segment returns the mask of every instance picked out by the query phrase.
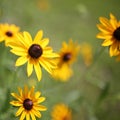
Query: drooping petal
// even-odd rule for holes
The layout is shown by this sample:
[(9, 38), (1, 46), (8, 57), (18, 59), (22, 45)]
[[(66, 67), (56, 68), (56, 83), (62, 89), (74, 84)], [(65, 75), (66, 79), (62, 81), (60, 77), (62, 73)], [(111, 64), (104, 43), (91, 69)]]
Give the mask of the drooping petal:
[(33, 64), (31, 60), (29, 60), (27, 66), (27, 71), (28, 77), (32, 74), (33, 70)]
[(40, 66), (40, 64), (36, 62), (34, 65), (35, 70), (37, 77), (40, 82), (42, 75), (42, 74)]

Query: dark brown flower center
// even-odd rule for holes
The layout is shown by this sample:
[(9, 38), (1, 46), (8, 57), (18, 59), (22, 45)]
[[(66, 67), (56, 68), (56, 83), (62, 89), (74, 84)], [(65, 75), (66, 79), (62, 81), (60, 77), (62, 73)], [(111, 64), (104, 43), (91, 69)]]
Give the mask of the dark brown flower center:
[(113, 35), (116, 40), (120, 41), (120, 27), (118, 27), (113, 33)]
[(13, 35), (14, 34), (10, 31), (8, 31), (5, 33), (8, 37), (12, 37)]
[(33, 104), (32, 100), (29, 99), (25, 99), (23, 103), (24, 108), (27, 110), (31, 110), (33, 106)]
[(32, 44), (34, 45), (31, 45), (28, 51), (29, 55), (33, 58), (37, 58), (36, 59), (40, 57), (41, 56), (43, 52), (41, 46), (37, 44)]
[(66, 62), (70, 60), (72, 56), (71, 53), (66, 53), (65, 55), (64, 53), (63, 60), (65, 62)]

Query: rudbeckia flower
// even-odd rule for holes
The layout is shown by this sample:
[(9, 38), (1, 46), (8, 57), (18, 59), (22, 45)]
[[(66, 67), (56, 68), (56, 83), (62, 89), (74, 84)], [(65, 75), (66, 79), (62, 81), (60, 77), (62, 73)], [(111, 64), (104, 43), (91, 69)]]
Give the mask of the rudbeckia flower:
[(31, 87), (31, 88), (29, 91), (27, 86), (25, 86), (23, 90), (20, 88), (18, 88), (19, 94), (15, 93), (11, 93), (11, 94), (16, 100), (11, 101), (10, 104), (16, 107), (19, 107), (18, 111), (16, 112), (16, 116), (20, 116), (20, 120), (25, 120), (23, 119), (30, 120), (36, 120), (36, 117), (41, 118), (41, 114), (40, 111), (45, 111), (47, 108), (44, 106), (39, 104), (45, 100), (45, 97), (39, 97), (41, 96), (41, 92), (37, 91), (38, 92), (34, 92), (34, 87)]
[(101, 31), (98, 35), (97, 33), (97, 38), (103, 39), (104, 41), (102, 44), (102, 46), (109, 46), (109, 52), (110, 56), (115, 56), (119, 54), (120, 50), (120, 20), (119, 22), (113, 14), (110, 14), (110, 20), (104, 17), (100, 17), (99, 20), (100, 20), (100, 24), (97, 25), (98, 29)]
[(9, 45), (12, 49), (11, 48), (11, 52), (18, 56), (19, 56), (19, 57), (16, 62), (16, 66), (20, 66), (26, 63), (27, 61), (27, 73), (29, 77), (32, 74), (33, 70), (34, 67), (36, 74), (39, 81), (41, 80), (42, 73), (41, 70), (41, 66), (47, 71), (51, 74), (52, 73), (52, 69), (55, 68), (56, 68), (56, 64), (53, 60), (53, 58), (59, 57), (59, 55), (55, 53), (53, 53), (53, 49), (51, 47), (47, 46), (49, 42), (49, 39), (45, 38), (42, 39), (43, 33), (43, 31), (38, 31), (37, 35), (35, 37), (33, 41), (31, 35), (27, 32), (23, 32), (23, 34), (17, 34), (17, 38), (14, 42), (14, 39), (13, 41), (9, 43)]
[(0, 42), (5, 41), (5, 45), (8, 46), (8, 42), (12, 41), (10, 40), (15, 40), (16, 39), (16, 35), (19, 31), (20, 28), (13, 24), (10, 25), (6, 23), (4, 24), (0, 24)]
[(80, 46), (76, 43), (75, 43), (71, 40), (70, 39), (68, 44), (65, 42), (62, 43), (62, 47), (59, 53), (60, 57), (56, 60), (57, 62), (57, 66), (58, 66), (57, 68), (53, 70), (52, 74), (53, 78), (55, 78), (57, 81), (58, 79), (62, 81), (67, 81), (73, 74), (73, 70), (72, 72), (71, 66), (76, 59), (77, 56), (79, 52)]
[(72, 115), (71, 111), (68, 107), (68, 106), (62, 103), (61, 103), (59, 104), (58, 104), (54, 106), (51, 114), (52, 120), (72, 120)]

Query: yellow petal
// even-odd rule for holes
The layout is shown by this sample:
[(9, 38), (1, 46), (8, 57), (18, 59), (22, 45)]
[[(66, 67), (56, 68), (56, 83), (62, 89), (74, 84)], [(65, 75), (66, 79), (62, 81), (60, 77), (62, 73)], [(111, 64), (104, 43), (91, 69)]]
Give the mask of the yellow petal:
[(102, 24), (107, 27), (111, 28), (111, 25), (108, 19), (104, 17), (100, 17), (99, 19)]
[(106, 34), (105, 34), (101, 32), (102, 33), (98, 33), (96, 37), (102, 39), (112, 39), (112, 35)]
[(40, 97), (41, 93), (39, 91), (35, 93), (35, 97), (36, 99)]
[(39, 118), (41, 117), (41, 113), (40, 112), (36, 110), (32, 110), (32, 113)]
[(27, 46), (30, 46), (32, 43), (32, 39), (31, 35), (27, 32), (23, 32), (24, 37), (24, 41)]
[(26, 120), (30, 120), (30, 114), (28, 113), (26, 113)]
[(11, 93), (11, 95), (17, 99), (17, 100), (22, 101), (21, 96), (19, 96), (19, 95), (15, 93)]
[(55, 53), (46, 53), (45, 55), (45, 52), (42, 56), (42, 57), (49, 58), (53, 58), (60, 57), (59, 54)]
[(32, 120), (36, 120), (34, 113), (30, 112), (30, 113)]
[(34, 43), (39, 43), (42, 38), (43, 34), (43, 31), (42, 30), (38, 31), (38, 32), (34, 39)]
[(11, 101), (10, 104), (14, 106), (21, 106), (23, 104), (21, 103), (22, 101), (21, 102), (17, 101)]
[(23, 112), (24, 108), (22, 107), (20, 107), (16, 113), (16, 116), (18, 116)]
[(111, 40), (107, 39), (109, 40), (104, 40), (104, 43), (103, 41), (102, 46), (108, 46), (112, 45), (114, 41), (110, 39)]
[(27, 50), (19, 51), (21, 50), (11, 49), (10, 52), (11, 52), (18, 56), (27, 56), (29, 54), (25, 51)]
[(47, 38), (43, 38), (45, 39), (42, 39), (39, 43), (42, 48), (44, 48), (48, 45), (49, 41), (49, 39)]
[(28, 77), (32, 74), (33, 70), (33, 65), (32, 61), (29, 60), (27, 66), (27, 71)]
[(34, 65), (35, 71), (39, 82), (41, 80), (42, 74), (41, 70), (40, 65), (37, 61)]
[(52, 66), (48, 61), (50, 60), (47, 61), (41, 58), (39, 62), (40, 62), (41, 65), (47, 72), (52, 73), (51, 66)]
[(24, 120), (25, 116), (26, 116), (26, 112), (24, 110), (21, 115), (20, 120)]
[(44, 97), (40, 97), (37, 102), (37, 103), (41, 103), (41, 102), (45, 101), (46, 98)]
[(24, 64), (28, 61), (27, 57), (22, 56), (24, 57), (19, 57), (16, 62), (15, 66), (20, 66)]
[(35, 107), (37, 108), (37, 109), (41, 111), (46, 111), (47, 109), (45, 106), (41, 105)]

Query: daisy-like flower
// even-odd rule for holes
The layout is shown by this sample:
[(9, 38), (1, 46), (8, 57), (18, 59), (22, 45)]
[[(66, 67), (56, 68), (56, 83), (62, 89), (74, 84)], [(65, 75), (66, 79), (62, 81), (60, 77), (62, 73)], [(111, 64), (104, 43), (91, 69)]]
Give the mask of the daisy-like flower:
[(76, 59), (77, 56), (79, 52), (80, 46), (76, 43), (75, 43), (71, 40), (70, 39), (68, 44), (65, 42), (62, 43), (62, 47), (59, 53), (60, 57), (56, 60), (57, 62), (58, 67), (57, 68), (53, 70), (52, 74), (53, 78), (58, 79), (62, 81), (67, 81), (73, 74), (73, 70), (72, 72), (71, 66)]
[(104, 17), (100, 17), (99, 19), (101, 24), (98, 24), (97, 26), (100, 31), (101, 31), (98, 35), (97, 33), (97, 38), (104, 39), (104, 43), (103, 41), (102, 46), (109, 46), (110, 50), (109, 48), (109, 52), (110, 56), (115, 56), (119, 54), (120, 50), (120, 20), (119, 22), (113, 14), (110, 14), (110, 20)]
[(6, 23), (4, 24), (0, 24), (0, 42), (5, 41), (5, 45), (8, 46), (8, 42), (12, 41), (10, 40), (15, 40), (16, 38), (16, 34), (19, 33), (20, 28), (13, 24), (10, 25)]
[(27, 32), (23, 32), (23, 34), (17, 34), (17, 36), (15, 37), (17, 37), (16, 41), (13, 41), (9, 43), (9, 45), (12, 49), (11, 48), (11, 52), (18, 56), (21, 56), (17, 59), (16, 64), (16, 66), (19, 66), (25, 64), (27, 61), (27, 73), (29, 77), (31, 75), (33, 71), (33, 66), (34, 68), (38, 79), (40, 82), (42, 74), (40, 65), (44, 68), (50, 73), (52, 73), (52, 69), (57, 67), (56, 63), (52, 59), (60, 56), (56, 53), (53, 53), (53, 49), (51, 47), (47, 46), (49, 42), (49, 39), (46, 38), (42, 39), (43, 33), (42, 29), (40, 32), (39, 30), (37, 34), (34, 39), (33, 41), (31, 35)]
[(69, 110), (68, 106), (64, 105), (66, 104), (61, 103), (59, 104), (58, 104), (54, 106), (52, 111), (51, 114), (52, 120), (72, 120), (72, 113), (70, 109)]
[(34, 86), (32, 87), (31, 88), (29, 91), (27, 86), (25, 86), (23, 91), (21, 88), (18, 88), (19, 94), (13, 93), (10, 94), (17, 100), (10, 101), (12, 102), (9, 103), (16, 107), (19, 107), (18, 111), (16, 112), (16, 116), (20, 116), (20, 120), (24, 120), (26, 117), (26, 120), (31, 120), (29, 119), (36, 120), (36, 117), (41, 118), (41, 114), (40, 111), (45, 111), (47, 108), (44, 106), (39, 104), (45, 100), (45, 97), (39, 97), (41, 96), (41, 92), (37, 91), (38, 92), (34, 92)]

